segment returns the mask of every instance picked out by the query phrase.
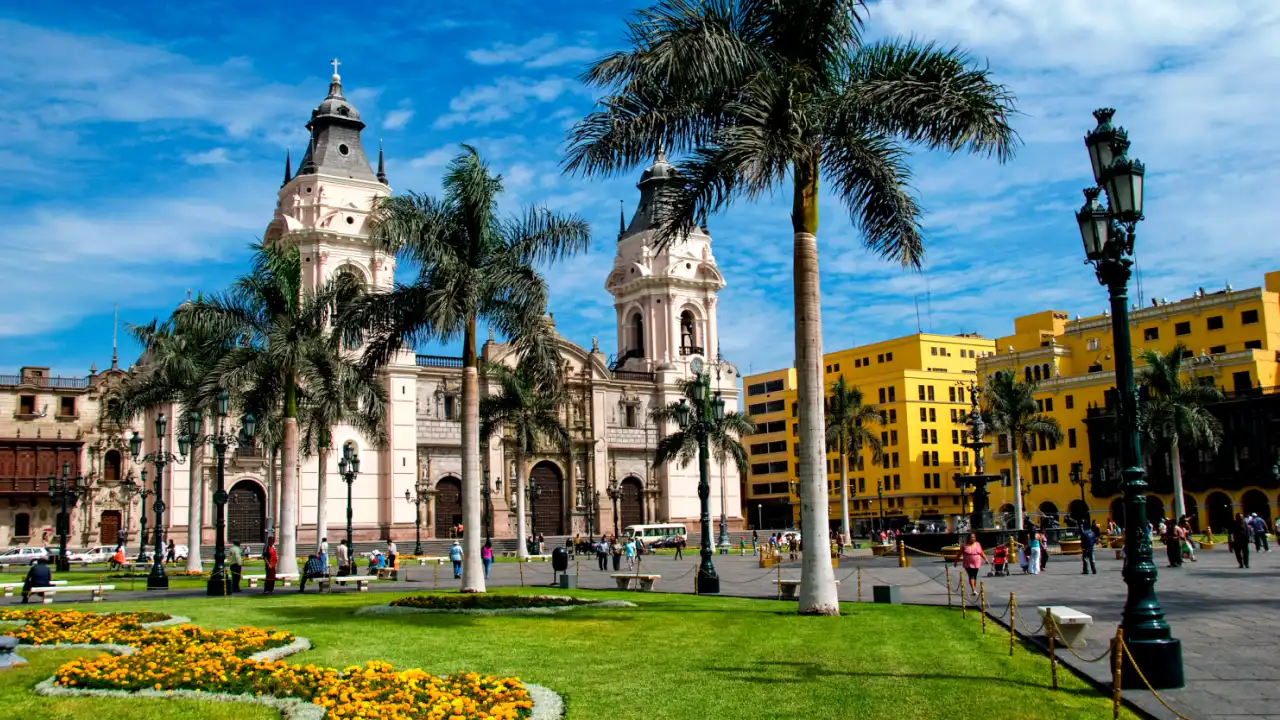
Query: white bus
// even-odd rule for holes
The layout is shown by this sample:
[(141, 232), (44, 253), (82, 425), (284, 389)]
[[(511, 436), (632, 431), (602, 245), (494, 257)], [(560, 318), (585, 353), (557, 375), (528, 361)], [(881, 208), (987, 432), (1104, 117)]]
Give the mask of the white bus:
[(623, 530), (626, 538), (639, 538), (646, 546), (662, 539), (678, 536), (683, 540), (687, 541), (687, 531), (684, 524), (646, 524), (628, 526)]

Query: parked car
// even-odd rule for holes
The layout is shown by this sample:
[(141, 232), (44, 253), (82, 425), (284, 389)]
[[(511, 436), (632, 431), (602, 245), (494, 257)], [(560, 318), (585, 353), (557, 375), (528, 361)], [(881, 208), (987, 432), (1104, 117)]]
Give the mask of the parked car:
[[(188, 546), (181, 544), (175, 545), (175, 561), (184, 561), (187, 559), (189, 552)], [(142, 553), (142, 557), (145, 562), (151, 562), (153, 547), (149, 545)]]
[(674, 548), (680, 536), (676, 535), (670, 535), (652, 541), (646, 547), (657, 549), (664, 548)]
[(36, 563), (40, 559), (51, 560), (51, 555), (47, 549), (40, 547), (35, 548), (29, 547), (12, 548), (0, 554), (0, 565), (31, 565)]
[(115, 550), (114, 546), (96, 546), (82, 552), (68, 552), (68, 561), (76, 563), (104, 563), (109, 561), (114, 554)]

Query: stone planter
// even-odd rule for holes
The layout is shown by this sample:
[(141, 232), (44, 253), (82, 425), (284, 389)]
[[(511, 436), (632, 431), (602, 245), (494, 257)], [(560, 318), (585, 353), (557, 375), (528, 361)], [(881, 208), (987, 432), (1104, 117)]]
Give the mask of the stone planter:
[(1064, 540), (1059, 542), (1059, 554), (1066, 555), (1082, 555), (1081, 540)]
[(871, 547), (873, 555), (877, 557), (889, 554), (894, 550), (894, 546), (891, 544), (872, 544)]

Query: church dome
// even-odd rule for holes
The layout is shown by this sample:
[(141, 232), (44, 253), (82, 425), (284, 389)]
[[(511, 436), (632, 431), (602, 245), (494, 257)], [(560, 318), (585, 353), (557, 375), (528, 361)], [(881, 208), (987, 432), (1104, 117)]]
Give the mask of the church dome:
[(322, 116), (326, 116), (359, 121), (360, 117), (359, 111), (343, 96), (340, 76), (335, 73), (332, 77), (328, 95), (312, 113), (313, 120)]
[(673, 179), (676, 175), (674, 167), (667, 160), (664, 150), (660, 148), (657, 153), (653, 164), (643, 172), (640, 180), (639, 185), (643, 185), (651, 181), (659, 181)]

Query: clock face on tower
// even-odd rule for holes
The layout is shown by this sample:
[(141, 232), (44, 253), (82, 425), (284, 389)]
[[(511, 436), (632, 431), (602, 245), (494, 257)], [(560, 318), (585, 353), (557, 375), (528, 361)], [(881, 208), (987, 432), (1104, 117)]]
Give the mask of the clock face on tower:
[(690, 368), (692, 372), (696, 375), (701, 373), (703, 369), (703, 362), (701, 358), (695, 357), (690, 364)]

